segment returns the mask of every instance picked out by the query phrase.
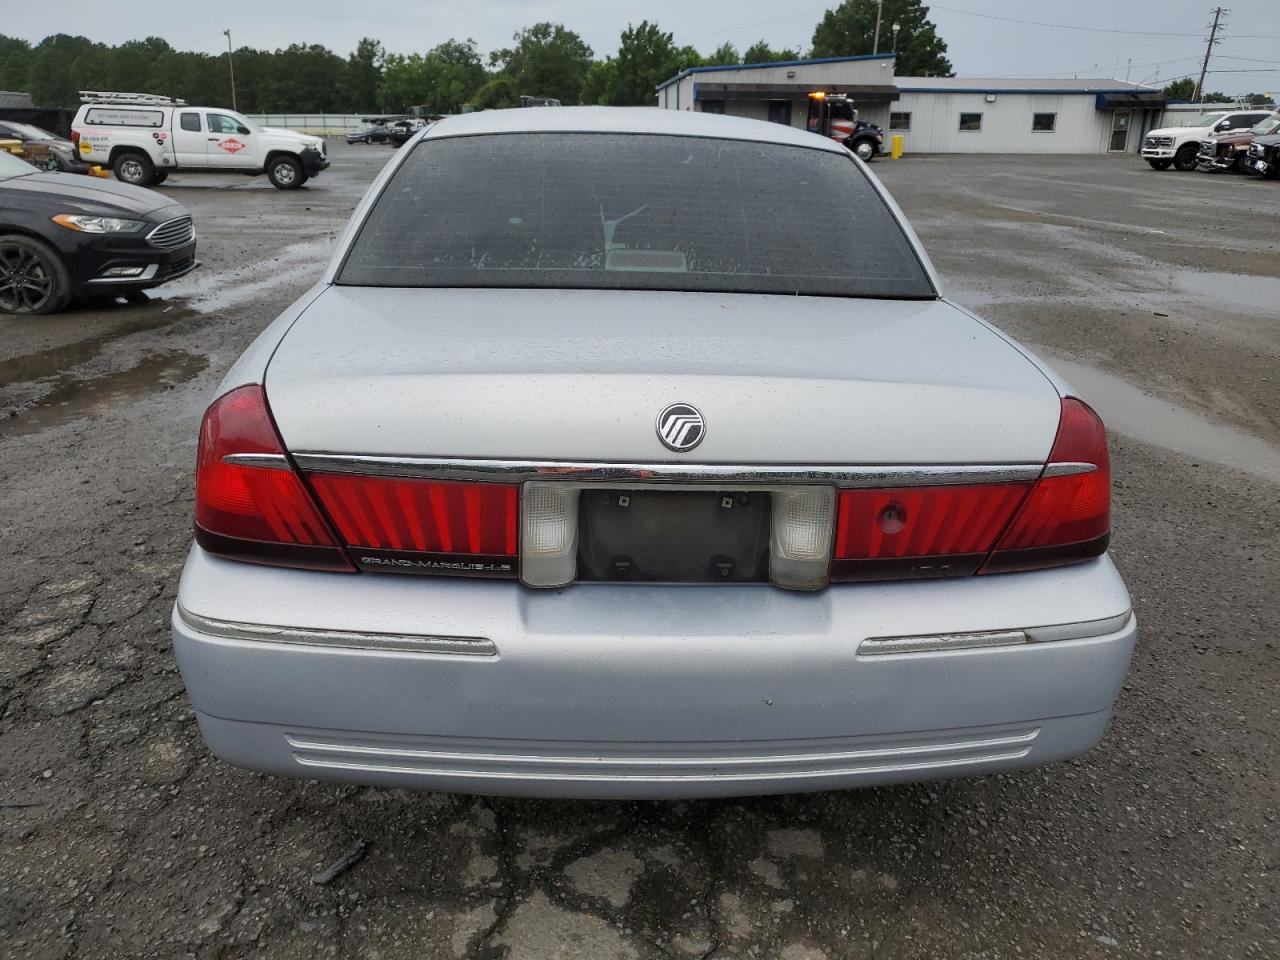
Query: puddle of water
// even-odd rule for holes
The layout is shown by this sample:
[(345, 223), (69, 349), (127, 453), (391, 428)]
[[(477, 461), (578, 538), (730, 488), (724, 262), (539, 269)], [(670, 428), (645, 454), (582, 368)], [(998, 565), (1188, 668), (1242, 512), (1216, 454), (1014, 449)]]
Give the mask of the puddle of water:
[(207, 358), (180, 351), (166, 351), (145, 356), (131, 368), (95, 378), (82, 379), (68, 374), (61, 374), (53, 384), (51, 390), (31, 405), (18, 411), (16, 416), (0, 418), (0, 438), (28, 435), (83, 417), (128, 398), (143, 395), (190, 380), (205, 370), (208, 363)]
[(1215, 304), (1227, 304), (1271, 313), (1275, 312), (1280, 301), (1280, 277), (1193, 271), (1179, 271), (1173, 278), (1174, 285), (1182, 292)]
[(1123, 380), (1082, 364), (1054, 358), (1051, 363), (1097, 410), (1108, 427), (1116, 432), (1196, 458), (1247, 472), (1280, 484), (1280, 448), (1252, 435), (1228, 426), (1215, 423), (1189, 410), (1150, 396)]
[(109, 311), (115, 308), (97, 308), (68, 312), (52, 318), (39, 318), (47, 324), (71, 324), (83, 331), (88, 327), (87, 321), (94, 324), (90, 337), (32, 353), (0, 360), (0, 388), (15, 384), (31, 382), (53, 376), (57, 376), (96, 357), (106, 344), (133, 334), (157, 329), (175, 322), (191, 314), (172, 306), (153, 309), (121, 305), (119, 318), (128, 317), (127, 313), (141, 309), (147, 311), (143, 316), (121, 323)]
[(167, 299), (181, 299), (200, 312), (208, 313), (250, 302), (269, 290), (290, 282), (315, 282), (332, 253), (336, 237), (326, 236), (292, 245), (280, 251), (278, 259), (258, 262), (246, 267), (222, 271), (200, 270), (157, 290), (157, 294)]

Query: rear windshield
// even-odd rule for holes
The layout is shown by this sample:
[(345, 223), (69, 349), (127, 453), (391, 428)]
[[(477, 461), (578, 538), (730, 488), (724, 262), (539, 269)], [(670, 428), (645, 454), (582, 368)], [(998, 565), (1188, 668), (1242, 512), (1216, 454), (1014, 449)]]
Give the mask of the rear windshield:
[(436, 287), (609, 288), (932, 299), (936, 294), (902, 231), (866, 177), (847, 155), (828, 150), (729, 140), (656, 135), (536, 133), (445, 138), (422, 141), (394, 175), (370, 213), (339, 275), (341, 285)]

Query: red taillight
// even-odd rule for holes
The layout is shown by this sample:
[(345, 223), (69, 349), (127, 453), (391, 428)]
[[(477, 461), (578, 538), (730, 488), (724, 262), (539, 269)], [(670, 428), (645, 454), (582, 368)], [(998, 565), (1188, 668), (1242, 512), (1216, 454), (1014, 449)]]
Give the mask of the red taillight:
[(514, 485), (421, 480), (316, 473), (307, 478), (347, 545), (396, 552), (515, 558), (517, 551), (518, 488)]
[(1079, 399), (1063, 399), (1059, 427), (1044, 473), (1036, 482), (880, 490), (844, 490), (840, 494), (831, 580), (868, 580), (951, 576), (1043, 568), (1097, 557), (1105, 551), (1109, 536), (1110, 473), (1105, 431), (1097, 415)]
[(1030, 488), (1030, 483), (840, 491), (832, 580), (889, 579), (964, 575), (976, 572)]
[(1079, 399), (1065, 397), (1057, 436), (1044, 472), (981, 572), (990, 573), (1055, 566), (1099, 556), (1107, 549), (1110, 521), (1110, 466), (1104, 426), (1096, 413)]
[(78, 147), (80, 140), (81, 136), (80, 131), (73, 129), (71, 131), (71, 140), (72, 144)]
[(348, 571), (353, 570), (284, 454), (284, 449), (273, 423), (261, 385), (240, 386), (216, 400), (206, 412), (201, 429), (196, 477), (196, 539), (206, 551), (230, 558), (268, 564)]

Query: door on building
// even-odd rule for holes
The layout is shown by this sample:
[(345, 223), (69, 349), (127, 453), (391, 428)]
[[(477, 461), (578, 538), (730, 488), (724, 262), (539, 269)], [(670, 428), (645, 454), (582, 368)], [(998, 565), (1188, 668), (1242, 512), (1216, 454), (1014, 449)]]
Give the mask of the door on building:
[(769, 101), (768, 106), (768, 121), (790, 126), (792, 105), (790, 101)]
[(1109, 147), (1109, 152), (1125, 152), (1128, 148), (1128, 137), (1131, 120), (1132, 112), (1128, 110), (1117, 110), (1113, 112), (1112, 126)]

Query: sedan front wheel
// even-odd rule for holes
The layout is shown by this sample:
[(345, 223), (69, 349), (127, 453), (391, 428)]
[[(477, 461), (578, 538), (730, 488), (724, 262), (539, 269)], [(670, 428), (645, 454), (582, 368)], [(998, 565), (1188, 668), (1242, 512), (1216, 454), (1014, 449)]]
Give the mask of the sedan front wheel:
[(40, 241), (23, 235), (2, 235), (0, 239), (0, 313), (23, 315), (37, 315), (53, 313), (65, 307), (70, 299), (70, 282), (68, 273), (60, 258), (54, 250)]

